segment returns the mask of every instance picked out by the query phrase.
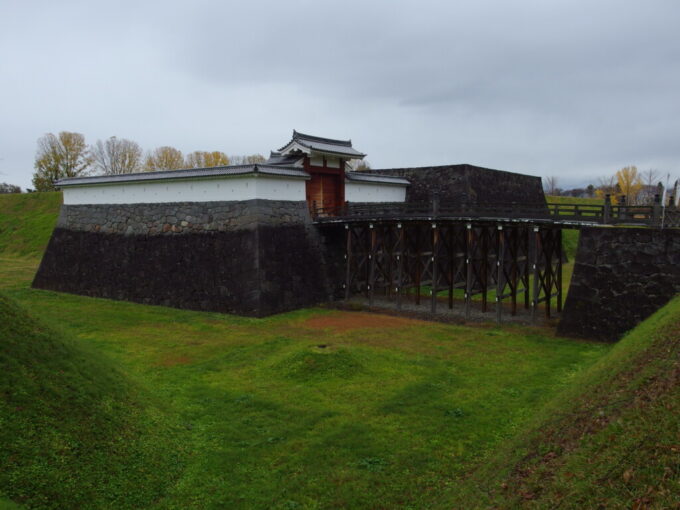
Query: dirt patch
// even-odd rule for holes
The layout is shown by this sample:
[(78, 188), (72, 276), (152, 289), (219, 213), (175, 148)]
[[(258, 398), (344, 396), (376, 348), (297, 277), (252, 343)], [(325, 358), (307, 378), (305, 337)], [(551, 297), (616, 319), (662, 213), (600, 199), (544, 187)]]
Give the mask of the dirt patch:
[(159, 364), (160, 366), (169, 367), (177, 365), (182, 365), (190, 363), (193, 360), (187, 356), (175, 356), (173, 357), (167, 357), (162, 360)]
[(303, 327), (320, 330), (330, 329), (334, 332), (344, 332), (357, 329), (385, 329), (402, 328), (421, 325), (427, 325), (428, 323), (423, 321), (400, 317), (372, 313), (358, 312), (347, 312), (343, 311), (328, 315), (315, 317), (308, 319), (302, 323)]

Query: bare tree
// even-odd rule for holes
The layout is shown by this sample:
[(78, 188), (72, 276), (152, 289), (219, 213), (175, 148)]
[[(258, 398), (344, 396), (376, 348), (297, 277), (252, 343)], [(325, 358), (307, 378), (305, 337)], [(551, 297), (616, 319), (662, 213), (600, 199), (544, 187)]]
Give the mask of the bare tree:
[(651, 168), (639, 173), (643, 185), (639, 195), (639, 199), (640, 203), (652, 204), (654, 196), (657, 191), (657, 184), (662, 176), (660, 171)]
[(2, 182), (4, 183), (0, 183), (0, 194), (6, 194), (21, 193), (21, 189), (19, 186), (11, 184), (6, 183)]
[(599, 177), (595, 192), (598, 197), (604, 199), (605, 195), (610, 195), (612, 198), (612, 202), (616, 204), (616, 195), (621, 192), (618, 187), (616, 174), (609, 176)]
[(54, 183), (60, 179), (88, 174), (92, 161), (83, 134), (63, 131), (56, 136), (50, 132), (38, 140), (38, 147), (34, 166), (36, 170), (33, 176), (33, 181), (36, 191), (51, 191), (55, 189)]
[(231, 164), (235, 165), (254, 164), (264, 163), (267, 158), (260, 154), (254, 154), (252, 155), (235, 155), (229, 156), (229, 161), (230, 159)]
[(640, 177), (644, 185), (649, 187), (656, 186), (661, 176), (661, 172), (656, 169), (651, 169), (640, 172)]
[(90, 148), (96, 169), (101, 173), (105, 175), (110, 175), (127, 174), (137, 172), (141, 170), (142, 160), (142, 149), (136, 142), (126, 139), (122, 139), (112, 136), (104, 142), (98, 140), (95, 145)]
[(548, 195), (555, 195), (559, 193), (558, 182), (558, 178), (554, 176), (544, 178), (543, 185), (544, 192)]
[(181, 151), (175, 148), (167, 146), (163, 146), (155, 149), (153, 152), (148, 153), (145, 161), (144, 170), (147, 171), (173, 170), (185, 168), (184, 158)]

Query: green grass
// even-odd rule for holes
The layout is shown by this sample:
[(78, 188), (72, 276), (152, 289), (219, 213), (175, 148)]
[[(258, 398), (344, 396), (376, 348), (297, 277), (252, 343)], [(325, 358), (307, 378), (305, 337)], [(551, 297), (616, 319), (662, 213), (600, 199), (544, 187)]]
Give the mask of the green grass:
[(14, 501), (38, 508), (118, 507), (131, 508), (149, 505), (159, 498), (178, 475), (181, 468), (181, 447), (172, 444), (175, 435), (167, 417), (152, 404), (135, 385), (131, 384), (120, 370), (98, 352), (79, 342), (75, 342), (27, 314), (25, 310), (0, 294), (0, 455), (0, 490)]
[[(152, 509), (217, 508), (278, 509), (371, 508), (628, 508), (642, 502), (652, 509), (678, 506), (678, 390), (677, 377), (680, 299), (676, 299), (614, 346), (555, 337), (552, 329), (512, 326), (460, 326), (399, 319), (380, 320), (378, 316), (313, 308), (262, 319), (186, 311), (35, 290), (29, 287), (48, 236), (38, 227), (33, 235), (20, 219), (25, 210), (43, 225), (55, 219), (56, 209), (28, 201), (0, 218), (1, 225), (14, 225), (16, 246), (9, 241), (0, 249), (0, 482), (0, 508), (37, 508)], [(10, 239), (5, 226), (0, 239)]]
[[(447, 486), (462, 484), (466, 472), (515, 434), (538, 409), (610, 348), (606, 345), (555, 338), (550, 330), (534, 328), (467, 327), (403, 320), (390, 327), (360, 327), (344, 330), (314, 326), (315, 321), (357, 318), (352, 313), (313, 309), (262, 319), (254, 319), (177, 310), (28, 289), (31, 259), (18, 259), (12, 267), (0, 266), (0, 285), (27, 309), (39, 311), (45, 324), (58, 324), (64, 335), (101, 356), (168, 413), (166, 427), (180, 422), (178, 442), (187, 448), (187, 465), (170, 488), (148, 508), (427, 508)], [(136, 508), (124, 500), (109, 501), (102, 497), (93, 508)], [(87, 462), (73, 480), (92, 485)], [(157, 445), (161, 452), (172, 447), (176, 440), (168, 438), (169, 444)], [(33, 488), (38, 502), (48, 488)], [(119, 479), (133, 498), (142, 496)]]
[(41, 256), (48, 242), (58, 216), (62, 198), (62, 192), (48, 192), (44, 193), (16, 194), (0, 194), (0, 253), (36, 257)]
[(490, 461), (477, 469), (464, 486), (446, 501), (454, 508), (466, 501), (478, 501), (479, 506), (498, 508), (679, 508), (680, 501), (680, 385), (680, 295), (625, 336), (613, 349), (580, 375), (534, 417), (528, 426)]
[(546, 195), (546, 201), (550, 204), (568, 204), (591, 205), (603, 205), (604, 201), (602, 198), (595, 197), (589, 198), (579, 198), (575, 197), (563, 196)]

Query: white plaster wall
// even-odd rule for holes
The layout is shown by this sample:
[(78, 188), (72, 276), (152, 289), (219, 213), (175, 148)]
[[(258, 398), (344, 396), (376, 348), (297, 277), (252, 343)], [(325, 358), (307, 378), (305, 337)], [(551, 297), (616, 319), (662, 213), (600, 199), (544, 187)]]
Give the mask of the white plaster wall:
[(305, 180), (301, 179), (279, 178), (271, 176), (256, 176), (250, 175), (217, 179), (186, 179), (179, 181), (154, 181), (156, 182), (76, 186), (63, 188), (64, 204), (70, 205), (85, 204), (118, 204), (141, 203), (191, 202), (224, 201), (235, 201), (257, 199), (305, 201)]
[(328, 168), (340, 168), (340, 160), (339, 158), (327, 157), (326, 160), (326, 164)]
[(406, 198), (406, 186), (389, 185), (374, 183), (360, 183), (347, 181), (345, 189), (345, 200), (352, 202), (404, 202)]

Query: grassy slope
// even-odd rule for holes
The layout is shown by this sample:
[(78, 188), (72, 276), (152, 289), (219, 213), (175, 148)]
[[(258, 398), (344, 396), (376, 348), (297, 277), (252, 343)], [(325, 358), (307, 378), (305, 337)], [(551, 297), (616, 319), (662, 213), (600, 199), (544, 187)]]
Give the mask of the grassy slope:
[(325, 310), (305, 310), (262, 320), (177, 310), (33, 290), (16, 280), (28, 272), (0, 266), (0, 284), (26, 307), (40, 311), (46, 322), (59, 323), (66, 333), (114, 360), (117, 367), (179, 416), (181, 440), (190, 451), (188, 465), (168, 495), (153, 508), (425, 508), (446, 485), (457, 484), (462, 473), (512, 435), (553, 394), (607, 351), (609, 346), (554, 338), (549, 330), (532, 328), (467, 327), (388, 319), (389, 325), (371, 326), (374, 316), (368, 315), (363, 324), (346, 330), (309, 322), (331, 320), (344, 324), (358, 316)]
[[(14, 501), (41, 508), (69, 508), (110, 506), (120, 508), (136, 508), (149, 504), (161, 496), (178, 471), (179, 458), (170, 428), (164, 422), (164, 416), (143, 400), (110, 361), (76, 341), (72, 341), (36, 320), (7, 298), (0, 294), (0, 466), (0, 492)], [(0, 505), (10, 505), (0, 499)]]
[(595, 197), (589, 198), (581, 198), (565, 196), (560, 196), (546, 195), (546, 199), (548, 203), (569, 204), (596, 205), (603, 205), (603, 199)]
[(657, 508), (677, 508), (680, 504), (680, 358), (680, 295), (633, 330), (609, 352), (548, 405), (518, 437), (488, 464), (480, 468), (470, 477), (463, 492), (459, 492), (446, 502), (454, 507), (465, 501), (478, 501), (480, 506), (499, 508)]
[(45, 249), (57, 219), (62, 199), (62, 192), (52, 192), (48, 193), (14, 194), (0, 194), (0, 253), (33, 257), (40, 257)]
[[(335, 312), (310, 310), (259, 320), (174, 310), (32, 290), (28, 288), (37, 260), (0, 255), (0, 287), (77, 341), (70, 343), (56, 337), (80, 360), (63, 374), (57, 368), (44, 386), (49, 395), (28, 403), (43, 408), (15, 434), (32, 433), (38, 440), (37, 455), (26, 449), (13, 460), (31, 466), (32, 477), (15, 478), (23, 484), (0, 482), (0, 496), (16, 498), (15, 487), (28, 487), (37, 507), (47, 493), (56, 498), (54, 507), (72, 508), (72, 497), (88, 498), (90, 508), (215, 508), (446, 507), (587, 507), (602, 499), (611, 507), (626, 506), (636, 498), (649, 498), (658, 507), (674, 502), (669, 489), (677, 489), (677, 385), (664, 376), (670, 363), (677, 362), (677, 326), (680, 312), (677, 300), (639, 327), (590, 370), (610, 347), (553, 338), (546, 329), (467, 327), (407, 322), (393, 327), (342, 329), (310, 327), (310, 319), (344, 318)], [(178, 473), (179, 465), (162, 453), (180, 440), (189, 451), (187, 466), (167, 493), (160, 478)], [(71, 368), (88, 377), (83, 394), (67, 382)], [(91, 421), (77, 418), (95, 409), (101, 430), (120, 434), (92, 434)], [(142, 388), (167, 410), (163, 414), (144, 404), (136, 388)], [(42, 242), (31, 241), (29, 230), (25, 250), (5, 249), (6, 253), (35, 255)], [(44, 413), (58, 404), (77, 406), (74, 415)], [(75, 431), (85, 446), (75, 455), (67, 446)], [(30, 386), (40, 378), (38, 373), (13, 382)], [(45, 327), (26, 325), (35, 337), (44, 336)], [(58, 473), (48, 460), (64, 456)], [(183, 428), (175, 431), (173, 414), (180, 417)], [(486, 468), (471, 470), (483, 458)], [(508, 448), (494, 452), (516, 435)], [(101, 456), (87, 445), (100, 445)], [(59, 365), (59, 355), (45, 360)], [(114, 385), (110, 371), (118, 372)]]

